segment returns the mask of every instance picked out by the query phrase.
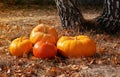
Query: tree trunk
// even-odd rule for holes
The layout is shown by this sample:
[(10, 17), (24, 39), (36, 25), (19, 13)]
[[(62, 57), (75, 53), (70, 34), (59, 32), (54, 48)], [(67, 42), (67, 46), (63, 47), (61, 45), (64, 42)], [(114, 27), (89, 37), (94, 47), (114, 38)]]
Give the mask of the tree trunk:
[(80, 25), (83, 25), (84, 20), (79, 7), (80, 6), (79, 1), (80, 0), (55, 0), (58, 10), (61, 21), (63, 28), (69, 29), (70, 28), (75, 28)]
[(113, 33), (118, 32), (116, 31), (120, 30), (120, 0), (104, 0), (104, 10), (101, 16), (99, 16), (96, 20), (96, 21), (101, 27), (103, 29), (108, 32)]
[[(86, 27), (89, 27), (88, 23), (83, 17), (80, 10), (80, 3), (79, 1), (81, 0), (55, 0), (58, 10), (62, 25), (65, 28), (75, 28), (77, 27), (78, 29), (78, 25), (80, 28)], [(120, 31), (120, 0), (105, 0), (104, 3), (104, 10), (101, 16), (97, 17), (95, 21), (94, 20), (94, 24), (100, 25), (99, 28), (101, 28), (108, 32), (116, 33), (119, 29)]]

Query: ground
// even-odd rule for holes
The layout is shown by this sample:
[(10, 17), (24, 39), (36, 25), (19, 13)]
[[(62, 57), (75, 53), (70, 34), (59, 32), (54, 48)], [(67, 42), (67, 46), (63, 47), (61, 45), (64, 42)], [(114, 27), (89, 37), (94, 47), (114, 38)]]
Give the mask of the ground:
[[(27, 6), (23, 7), (19, 6), (12, 6), (14, 7), (1, 8), (0, 11), (0, 77), (120, 77), (120, 36), (119, 34), (113, 35), (108, 34), (103, 32), (104, 33), (97, 33), (91, 30), (89, 31), (72, 32), (68, 33), (67, 31), (62, 29), (60, 22), (60, 20), (55, 7), (51, 7), (31, 6)], [(16, 38), (21, 36), (25, 36), (29, 37), (31, 30), (37, 25), (42, 23), (47, 24), (56, 28), (59, 37), (63, 35), (78, 35), (80, 34), (87, 35), (96, 41), (97, 45), (97, 52), (95, 56), (86, 58), (85, 57), (77, 58), (78, 59), (72, 58), (64, 58), (60, 56), (56, 56), (55, 58), (51, 59), (39, 59), (34, 57), (31, 52), (29, 55), (23, 55), (22, 57), (18, 57), (12, 56), (9, 52), (9, 48), (8, 48), (12, 40)], [(84, 10), (83, 8), (83, 14), (86, 19), (90, 19), (95, 18), (95, 17), (100, 15), (101, 11), (101, 10), (98, 9), (94, 10), (96, 9)]]

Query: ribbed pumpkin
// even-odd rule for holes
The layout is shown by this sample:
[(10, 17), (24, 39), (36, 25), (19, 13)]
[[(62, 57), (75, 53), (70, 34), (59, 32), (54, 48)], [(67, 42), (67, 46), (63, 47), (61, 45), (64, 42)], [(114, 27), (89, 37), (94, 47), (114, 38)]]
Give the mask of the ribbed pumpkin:
[(57, 52), (57, 47), (52, 43), (47, 42), (43, 41), (39, 41), (34, 45), (33, 50), (33, 54), (35, 57), (42, 58), (51, 58), (56, 56)]
[(83, 56), (85, 57), (92, 56), (96, 53), (96, 43), (91, 39), (87, 36), (81, 35), (73, 37), (71, 36), (63, 36), (59, 39), (57, 43), (57, 47), (59, 51), (63, 56), (68, 57), (75, 57), (75, 58)]
[(22, 56), (25, 52), (26, 54), (29, 53), (30, 49), (32, 48), (32, 44), (30, 40), (25, 37), (19, 37), (21, 38), (17, 38), (12, 41), (9, 47), (10, 53), (15, 56)]
[(33, 29), (30, 35), (30, 39), (33, 44), (34, 44), (38, 41), (43, 40), (51, 43), (56, 44), (56, 43), (58, 39), (57, 33), (55, 28), (54, 27), (43, 24), (41, 24), (39, 25), (34, 28)]

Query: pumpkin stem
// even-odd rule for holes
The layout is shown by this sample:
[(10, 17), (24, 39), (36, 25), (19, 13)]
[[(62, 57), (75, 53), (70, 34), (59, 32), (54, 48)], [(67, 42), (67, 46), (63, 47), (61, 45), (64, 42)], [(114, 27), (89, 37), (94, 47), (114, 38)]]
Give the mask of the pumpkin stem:
[(77, 37), (75, 37), (75, 40), (77, 40)]
[(24, 37), (21, 37), (20, 40), (20, 42), (22, 42), (22, 38)]
[(47, 29), (48, 28), (44, 27), (44, 32), (47, 33), (48, 33)]

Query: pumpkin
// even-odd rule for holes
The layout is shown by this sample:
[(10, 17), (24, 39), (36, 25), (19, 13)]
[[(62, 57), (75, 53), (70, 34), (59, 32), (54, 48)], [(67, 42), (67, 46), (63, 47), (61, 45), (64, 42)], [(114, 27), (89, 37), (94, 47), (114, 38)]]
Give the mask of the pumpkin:
[(63, 36), (59, 39), (57, 43), (57, 47), (59, 51), (63, 56), (68, 57), (77, 57), (75, 58), (83, 56), (85, 57), (92, 56), (96, 53), (96, 43), (91, 39), (87, 36), (81, 35), (73, 37), (71, 36)]
[(33, 29), (30, 35), (30, 39), (33, 44), (34, 44), (38, 41), (42, 40), (53, 43), (53, 44), (57, 44), (56, 43), (58, 39), (57, 33), (55, 28), (44, 24), (41, 24), (39, 25), (34, 28)]
[(32, 48), (32, 44), (30, 40), (25, 37), (19, 37), (21, 38), (17, 38), (12, 41), (9, 47), (10, 53), (15, 56), (22, 56), (25, 52), (25, 54), (29, 53), (30, 49)]
[(56, 56), (57, 52), (57, 48), (53, 43), (41, 41), (39, 41), (34, 45), (33, 50), (33, 55), (38, 58), (51, 58)]

